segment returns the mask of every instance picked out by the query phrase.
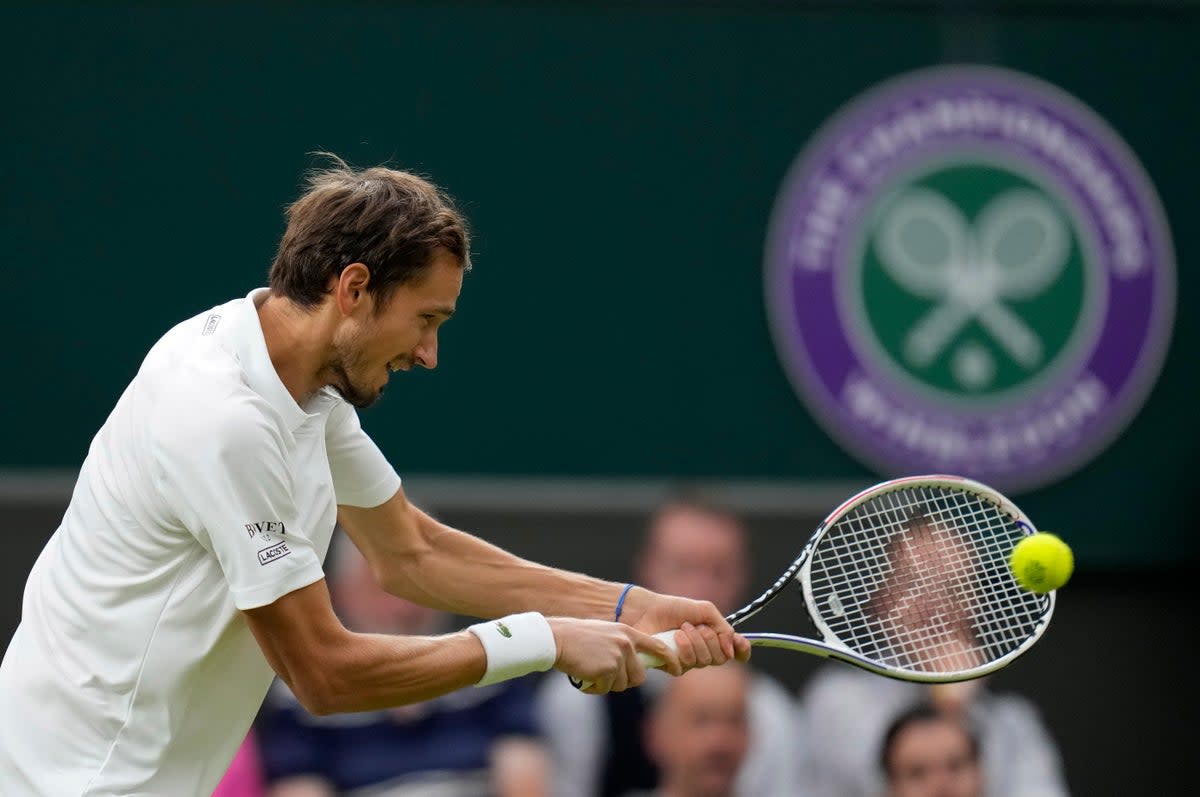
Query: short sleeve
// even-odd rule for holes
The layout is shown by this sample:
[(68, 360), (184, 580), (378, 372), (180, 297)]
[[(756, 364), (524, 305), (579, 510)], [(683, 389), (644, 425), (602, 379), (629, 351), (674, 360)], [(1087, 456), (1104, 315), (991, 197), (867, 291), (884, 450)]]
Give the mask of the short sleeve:
[(320, 560), (309, 541), (309, 530), (300, 527), (292, 493), (292, 479), (281, 434), (261, 408), (252, 398), (234, 396), (202, 406), (178, 406), (158, 420), (167, 428), (157, 430), (156, 447), (166, 494), (170, 496), (182, 523), (204, 548), (216, 556), (238, 608), (244, 610), (270, 604), (284, 595), (324, 578)]
[(357, 412), (345, 402), (340, 402), (332, 411), (326, 426), (326, 446), (337, 504), (367, 508), (379, 506), (391, 498), (400, 489), (401, 479), (374, 442), (361, 427)]

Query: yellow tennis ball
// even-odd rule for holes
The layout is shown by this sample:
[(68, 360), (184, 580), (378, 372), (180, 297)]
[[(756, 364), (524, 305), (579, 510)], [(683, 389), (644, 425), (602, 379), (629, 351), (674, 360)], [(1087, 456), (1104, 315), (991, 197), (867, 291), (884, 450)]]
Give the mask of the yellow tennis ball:
[(1068, 580), (1073, 572), (1074, 558), (1070, 547), (1057, 536), (1046, 532), (1038, 532), (1022, 539), (1013, 549), (1010, 562), (1016, 580), (1024, 588), (1036, 593), (1045, 593), (1062, 587)]

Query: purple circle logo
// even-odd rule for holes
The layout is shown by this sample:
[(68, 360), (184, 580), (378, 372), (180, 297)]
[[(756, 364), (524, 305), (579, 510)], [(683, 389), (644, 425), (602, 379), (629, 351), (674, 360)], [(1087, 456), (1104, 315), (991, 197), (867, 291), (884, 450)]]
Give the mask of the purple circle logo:
[(788, 173), (776, 202), (766, 247), (766, 294), (777, 352), (795, 388), (828, 432), (853, 454), (886, 473), (953, 472), (1013, 490), (1042, 486), (1078, 468), (1106, 447), (1135, 415), (1162, 367), (1174, 313), (1175, 267), (1167, 225), (1156, 193), (1132, 152), (1097, 114), (1058, 88), (1026, 75), (996, 68), (967, 66), (927, 69), (889, 81), (851, 102), (821, 130)]

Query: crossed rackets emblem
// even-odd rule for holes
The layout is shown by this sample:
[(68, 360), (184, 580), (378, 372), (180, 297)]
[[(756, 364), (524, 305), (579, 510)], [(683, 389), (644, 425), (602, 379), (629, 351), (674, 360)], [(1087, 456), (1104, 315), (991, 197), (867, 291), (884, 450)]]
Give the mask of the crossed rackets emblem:
[[(1026, 189), (1012, 189), (992, 199), (971, 223), (951, 201), (934, 190), (919, 188), (907, 190), (886, 208), (874, 236), (881, 265), (900, 288), (917, 297), (937, 302), (904, 336), (902, 354), (911, 366), (921, 369), (929, 366), (951, 347), (960, 331), (975, 320), (999, 347), (1022, 368), (1030, 371), (1042, 362), (1045, 350), (1041, 338), (1006, 302), (1036, 297), (1059, 278), (1068, 260), (1071, 235), (1057, 210), (1038, 192)], [(983, 346), (967, 342), (956, 344), (952, 362), (955, 378), (965, 387), (983, 387), (994, 371), (992, 356)]]

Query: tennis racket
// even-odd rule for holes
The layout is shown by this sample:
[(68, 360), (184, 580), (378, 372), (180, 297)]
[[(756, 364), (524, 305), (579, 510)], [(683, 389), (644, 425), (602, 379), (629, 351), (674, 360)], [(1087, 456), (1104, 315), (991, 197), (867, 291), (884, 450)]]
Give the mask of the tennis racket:
[[(837, 508), (822, 522), (798, 556), (764, 593), (726, 618), (738, 630), (795, 584), (802, 591), (808, 615), (822, 638), (816, 639), (782, 633), (742, 632), (753, 646), (787, 649), (839, 660), (894, 679), (931, 683), (970, 680), (1000, 670), (1028, 650), (1044, 634), (1055, 608), (1055, 592), (1036, 594), (1019, 587), (1008, 562), (1015, 543), (1035, 531), (1031, 522), (1009, 499), (983, 484), (956, 476), (928, 475), (889, 480), (858, 493)], [(639, 653), (646, 667), (663, 664), (655, 657)], [(674, 630), (656, 634), (674, 648)]]

